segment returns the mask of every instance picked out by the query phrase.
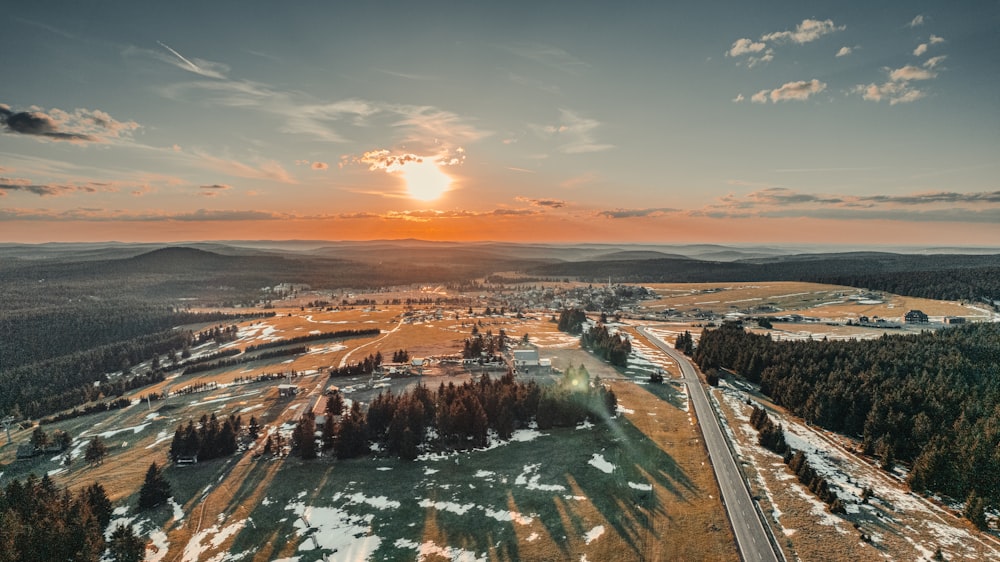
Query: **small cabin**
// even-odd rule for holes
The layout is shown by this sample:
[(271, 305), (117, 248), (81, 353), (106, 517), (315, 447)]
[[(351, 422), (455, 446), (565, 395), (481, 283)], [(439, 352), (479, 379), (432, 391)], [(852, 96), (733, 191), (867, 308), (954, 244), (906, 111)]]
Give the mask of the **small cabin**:
[(927, 314), (926, 314), (920, 310), (915, 309), (909, 311), (905, 314), (904, 319), (905, 323), (909, 324), (922, 323), (928, 323), (929, 319)]
[(282, 384), (278, 386), (278, 393), (279, 397), (291, 397), (295, 396), (298, 392), (298, 386), (290, 384)]
[(30, 443), (23, 443), (19, 444), (16, 453), (16, 459), (26, 459), (31, 458), (35, 456), (37, 452), (36, 448), (33, 444), (29, 442)]
[(196, 464), (198, 463), (198, 458), (197, 453), (193, 455), (179, 455), (175, 461), (175, 464), (180, 466)]

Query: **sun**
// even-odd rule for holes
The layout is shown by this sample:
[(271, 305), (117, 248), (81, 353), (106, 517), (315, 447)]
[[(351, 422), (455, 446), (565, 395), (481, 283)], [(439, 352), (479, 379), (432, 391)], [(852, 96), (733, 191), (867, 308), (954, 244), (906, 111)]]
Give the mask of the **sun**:
[(405, 181), (409, 196), (414, 199), (422, 201), (431, 201), (439, 198), (448, 191), (452, 182), (452, 178), (443, 172), (434, 161), (427, 159), (416, 162), (407, 162), (399, 172)]

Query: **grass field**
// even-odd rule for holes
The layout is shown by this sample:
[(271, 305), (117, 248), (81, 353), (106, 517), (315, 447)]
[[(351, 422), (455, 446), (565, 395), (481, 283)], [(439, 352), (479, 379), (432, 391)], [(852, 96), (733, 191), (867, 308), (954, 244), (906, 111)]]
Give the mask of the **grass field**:
[(946, 316), (960, 316), (973, 320), (989, 318), (989, 314), (981, 310), (965, 306), (960, 303), (901, 296), (882, 292), (871, 293), (852, 287), (800, 282), (768, 282), (764, 283), (720, 283), (654, 284), (650, 286), (662, 297), (644, 303), (644, 307), (654, 311), (673, 308), (681, 312), (708, 311), (722, 315), (733, 312), (757, 315), (773, 315), (796, 314), (832, 320), (856, 319), (861, 316), (876, 317), (900, 321), (907, 310), (920, 309), (936, 320)]

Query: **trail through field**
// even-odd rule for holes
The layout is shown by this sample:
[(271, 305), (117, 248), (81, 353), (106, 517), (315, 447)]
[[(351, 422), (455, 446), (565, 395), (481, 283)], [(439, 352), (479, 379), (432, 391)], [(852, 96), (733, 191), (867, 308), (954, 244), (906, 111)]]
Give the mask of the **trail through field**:
[(342, 368), (346, 366), (348, 360), (354, 352), (381, 341), (400, 330), (404, 323), (405, 318), (401, 318), (394, 328), (384, 333), (381, 337), (352, 349), (346, 353), (340, 362), (339, 367)]

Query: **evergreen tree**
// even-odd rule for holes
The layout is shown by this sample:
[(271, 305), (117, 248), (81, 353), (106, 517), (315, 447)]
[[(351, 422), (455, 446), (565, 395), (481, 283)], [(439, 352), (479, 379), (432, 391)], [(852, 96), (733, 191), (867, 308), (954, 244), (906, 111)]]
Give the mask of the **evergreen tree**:
[(145, 542), (135, 535), (131, 525), (122, 524), (118, 524), (113, 531), (108, 542), (108, 550), (112, 560), (115, 562), (141, 562), (145, 555)]
[(964, 516), (975, 525), (979, 530), (987, 530), (987, 522), (985, 512), (985, 503), (982, 497), (978, 496), (976, 492), (972, 491), (967, 498), (963, 512)]
[(302, 415), (292, 434), (292, 449), (304, 460), (311, 460), (317, 458), (317, 453), (315, 439), (315, 415), (310, 411)]
[(110, 523), (113, 513), (113, 506), (105, 491), (104, 487), (99, 483), (95, 482), (90, 486), (84, 489), (84, 498), (89, 505), (92, 512), (99, 522), (101, 527), (104, 528)]
[(171, 497), (172, 493), (169, 483), (165, 479), (161, 468), (153, 461), (147, 471), (144, 482), (139, 492), (139, 509), (144, 510), (149, 509), (157, 506), (165, 502)]
[(89, 442), (84, 454), (85, 460), (92, 465), (98, 465), (103, 463), (103, 461), (107, 454), (107, 449), (100, 437), (94, 436)]

